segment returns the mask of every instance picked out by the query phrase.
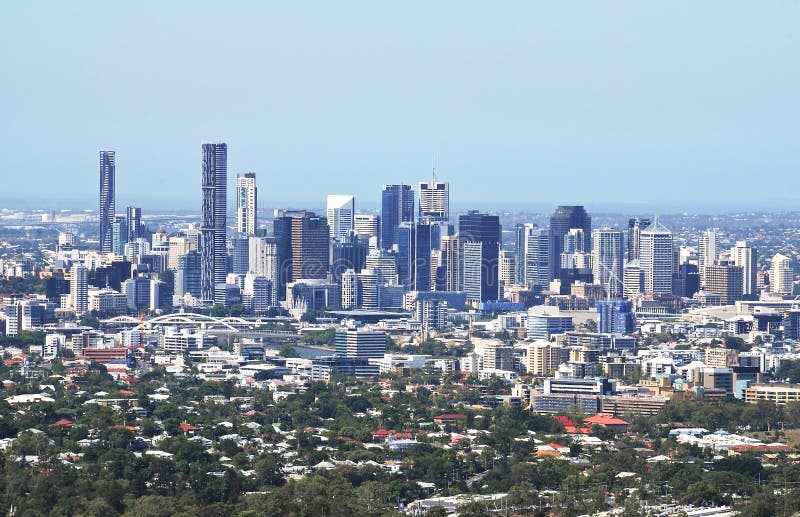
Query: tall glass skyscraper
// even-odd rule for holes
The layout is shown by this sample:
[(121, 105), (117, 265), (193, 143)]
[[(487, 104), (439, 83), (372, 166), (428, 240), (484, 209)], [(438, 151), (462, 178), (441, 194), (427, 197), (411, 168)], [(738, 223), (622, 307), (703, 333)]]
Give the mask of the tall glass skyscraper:
[(214, 292), (216, 284), (224, 284), (226, 280), (227, 266), (226, 233), (227, 197), (227, 145), (223, 143), (203, 143), (202, 148), (202, 206), (201, 239), (201, 299), (208, 301), (214, 300)]
[(588, 214), (583, 206), (558, 206), (556, 210), (550, 219), (550, 226), (553, 241), (551, 247), (553, 272), (556, 278), (560, 277), (561, 254), (563, 251), (563, 246), (564, 236), (569, 233), (570, 229), (583, 229), (584, 242), (582, 249), (586, 251), (591, 250), (591, 216)]
[(109, 253), (113, 251), (113, 238), (112, 227), (115, 217), (115, 151), (100, 151), (100, 184), (99, 188), (100, 200), (99, 212), (100, 228), (100, 248), (102, 253)]
[(462, 281), (469, 301), (494, 301), (499, 299), (499, 253), (502, 240), (501, 227), (498, 216), (480, 213), (474, 210), (459, 216), (459, 235), (462, 242), (463, 277)]
[(142, 211), (140, 207), (127, 206), (127, 215), (126, 219), (127, 223), (127, 229), (125, 242), (134, 242), (136, 238), (142, 237)]
[(411, 185), (399, 184), (395, 185), (384, 185), (382, 191), (380, 243), (381, 248), (387, 250), (391, 249), (394, 244), (397, 244), (397, 229), (402, 222), (412, 222), (414, 218), (414, 194)]

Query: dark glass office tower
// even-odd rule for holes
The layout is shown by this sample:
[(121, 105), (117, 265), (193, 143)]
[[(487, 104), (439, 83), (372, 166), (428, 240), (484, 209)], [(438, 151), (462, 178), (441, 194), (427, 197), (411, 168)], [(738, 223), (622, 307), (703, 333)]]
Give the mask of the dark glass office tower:
[(553, 242), (551, 247), (553, 271), (556, 278), (560, 276), (561, 254), (563, 251), (563, 244), (564, 236), (568, 233), (570, 229), (582, 229), (584, 237), (583, 249), (586, 253), (591, 250), (591, 216), (588, 214), (583, 206), (558, 206), (556, 210), (550, 219), (550, 226), (552, 233)]
[(498, 216), (486, 214), (473, 210), (459, 217), (459, 237), (461, 242), (463, 266), (463, 276), (462, 280), (465, 291), (471, 290), (467, 297), (476, 301), (491, 301), (499, 299), (499, 252), (502, 240), (501, 227)]
[(201, 262), (202, 266), (201, 285), (201, 299), (208, 301), (214, 300), (214, 292), (216, 284), (224, 284), (226, 280), (227, 270), (226, 229), (227, 203), (227, 145), (223, 143), (203, 143), (202, 148), (202, 219), (200, 231), (201, 235)]
[(396, 185), (383, 185), (380, 224), (380, 245), (382, 249), (391, 249), (394, 244), (397, 244), (397, 229), (402, 222), (412, 222), (414, 217), (414, 195), (411, 185), (398, 184)]

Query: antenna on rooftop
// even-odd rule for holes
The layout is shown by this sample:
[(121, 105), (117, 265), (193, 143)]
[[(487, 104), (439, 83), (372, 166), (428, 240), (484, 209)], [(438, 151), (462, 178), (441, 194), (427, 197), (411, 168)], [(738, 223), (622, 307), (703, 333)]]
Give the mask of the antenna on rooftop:
[(435, 163), (435, 152), (433, 153), (432, 162), (432, 182), (435, 183), (436, 183)]

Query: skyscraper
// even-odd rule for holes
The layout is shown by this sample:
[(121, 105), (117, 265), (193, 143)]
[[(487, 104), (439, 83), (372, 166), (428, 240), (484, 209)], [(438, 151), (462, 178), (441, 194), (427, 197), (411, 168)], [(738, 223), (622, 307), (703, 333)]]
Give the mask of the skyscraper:
[(354, 217), (355, 213), (354, 204), (354, 196), (350, 195), (327, 195), (327, 222), (329, 226), (330, 237), (336, 239), (341, 239), (351, 234), (354, 229)]
[(421, 182), (419, 185), (419, 220), (431, 222), (445, 222), (449, 220), (449, 183), (445, 182), (439, 182), (434, 179), (429, 182)]
[(463, 261), (463, 275), (462, 280), (468, 299), (481, 302), (499, 300), (499, 252), (502, 240), (501, 229), (498, 216), (480, 213), (473, 209), (466, 214), (459, 216), (459, 235), (463, 245), (462, 257)]
[(70, 272), (71, 276), (70, 281), (70, 296), (71, 306), (76, 315), (82, 315), (88, 311), (88, 279), (87, 270), (82, 263), (74, 263)]
[(113, 251), (113, 236), (112, 225), (115, 219), (115, 151), (100, 151), (100, 186), (99, 190), (100, 198), (99, 216), (100, 222), (100, 248), (102, 253), (109, 253)]
[(551, 252), (554, 277), (558, 278), (560, 274), (560, 260), (563, 249), (563, 240), (565, 235), (569, 233), (570, 229), (583, 229), (584, 241), (582, 249), (587, 250), (591, 249), (591, 216), (588, 214), (583, 206), (558, 206), (556, 210), (550, 219), (550, 228), (552, 232), (552, 239)]
[(202, 206), (201, 239), (201, 260), (202, 264), (201, 287), (201, 299), (209, 301), (214, 299), (215, 285), (226, 283), (227, 265), (226, 234), (227, 198), (227, 145), (223, 143), (203, 143), (202, 148)]
[(640, 263), (643, 274), (643, 288), (644, 292), (661, 293), (672, 293), (673, 261), (673, 236), (671, 231), (664, 226), (656, 219), (654, 223), (641, 231), (640, 238), (641, 242), (640, 251)]
[(650, 219), (644, 218), (630, 218), (628, 224), (627, 249), (627, 261), (638, 260), (640, 257), (640, 236), (641, 230), (645, 228), (651, 224)]
[(769, 279), (771, 291), (782, 295), (788, 295), (792, 294), (793, 286), (793, 271), (791, 267), (791, 262), (790, 258), (782, 254), (778, 253), (772, 257)]
[(461, 259), (461, 247), (459, 235), (454, 235), (450, 236), (441, 236), (440, 249), (441, 254), (440, 259), (442, 265), (437, 275), (437, 290), (442, 291), (460, 291), (462, 287), (461, 279), (463, 263)]
[(719, 251), (717, 234), (715, 229), (708, 229), (702, 233), (699, 241), (698, 258), (698, 267), (701, 278), (705, 286), (705, 268), (706, 266), (715, 264)]
[(241, 173), (237, 176), (236, 193), (236, 232), (254, 236), (257, 225), (257, 197), (256, 176), (254, 172)]
[(754, 298), (758, 294), (757, 281), (757, 274), (758, 270), (757, 263), (758, 253), (756, 248), (747, 245), (746, 241), (737, 241), (731, 252), (734, 264), (743, 268), (743, 297), (748, 298)]
[(706, 264), (705, 269), (705, 291), (719, 295), (723, 305), (733, 304), (737, 301), (741, 300), (743, 296), (743, 267), (735, 265), (727, 260), (724, 260), (717, 264)]
[(319, 217), (312, 213), (308, 213), (301, 216), (293, 217), (291, 221), (291, 240), (292, 280), (305, 279), (326, 279), (329, 269), (329, 228), (327, 218)]
[(551, 230), (538, 228), (532, 224), (525, 224), (522, 229), (522, 237), (524, 256), (520, 259), (524, 261), (521, 283), (530, 288), (544, 290), (548, 288), (550, 281), (553, 277), (552, 255), (550, 248), (553, 242)]
[(593, 249), (592, 253), (593, 275), (595, 283), (601, 284), (611, 298), (620, 298), (623, 294), (623, 241), (622, 232), (606, 228), (594, 230), (592, 236)]
[(142, 214), (142, 210), (138, 207), (128, 206), (126, 210), (127, 231), (125, 241), (126, 243), (131, 242), (138, 238), (143, 237)]
[(266, 278), (271, 284), (271, 303), (277, 303), (278, 297), (278, 249), (277, 240), (273, 237), (263, 237), (251, 236), (249, 239), (249, 271), (260, 277)]
[(381, 221), (381, 216), (374, 214), (356, 214), (354, 217), (354, 231), (356, 236), (368, 239), (372, 237), (377, 237), (380, 235)]
[(414, 219), (414, 194), (411, 185), (399, 184), (393, 185), (384, 185), (382, 190), (381, 199), (381, 210), (380, 223), (381, 227), (380, 236), (380, 247), (387, 250), (391, 249), (393, 245), (397, 243), (396, 233), (399, 225), (404, 222), (412, 222)]

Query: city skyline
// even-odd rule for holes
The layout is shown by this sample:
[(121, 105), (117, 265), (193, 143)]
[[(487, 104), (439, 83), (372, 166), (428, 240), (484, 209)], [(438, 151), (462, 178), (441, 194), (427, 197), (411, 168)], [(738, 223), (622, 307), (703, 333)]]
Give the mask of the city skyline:
[[(147, 197), (166, 206), (195, 204), (196, 145), (204, 140), (225, 140), (230, 146), (230, 174), (254, 171), (272, 186), (262, 194), (263, 204), (306, 204), (312, 200), (297, 187), (297, 178), (319, 186), (320, 198), (344, 182), (364, 206), (380, 203), (376, 188), (383, 183), (417, 184), (429, 177), (434, 153), (439, 179), (452, 183), (452, 198), (474, 206), (488, 197), (507, 204), (684, 201), (750, 201), (749, 206), (796, 202), (800, 181), (796, 143), (800, 105), (794, 91), (798, 76), (793, 35), (798, 5), (754, 5), (744, 2), (712, 2), (664, 7), (623, 2), (607, 5), (587, 5), (574, 12), (562, 6), (518, 4), (508, 11), (479, 9), (473, 4), (425, 5), (426, 16), (379, 6), (322, 6), (303, 14), (292, 6), (233, 6), (224, 10), (160, 6), (158, 19), (144, 15), (151, 10), (125, 6), (94, 10), (88, 18), (65, 6), (51, 5), (53, 16), (43, 16), (32, 6), (16, 5), (7, 15), (1, 38), (9, 80), (0, 87), (5, 121), (0, 140), (8, 171), (4, 198), (90, 200), (98, 147), (117, 150), (119, 207)], [(237, 81), (202, 81), (207, 59), (223, 63), (224, 75)], [(741, 185), (766, 175), (785, 188), (741, 189)], [(39, 187), (62, 177), (72, 178), (51, 195)], [(210, 25), (221, 31), (219, 39), (204, 38)], [(210, 96), (219, 101), (199, 111)], [(98, 39), (114, 41), (114, 45), (94, 45)], [(111, 62), (113, 73), (98, 75)], [(418, 36), (408, 41), (407, 27)], [(94, 32), (94, 39), (74, 36)], [(110, 21), (129, 19), (122, 27)]]

